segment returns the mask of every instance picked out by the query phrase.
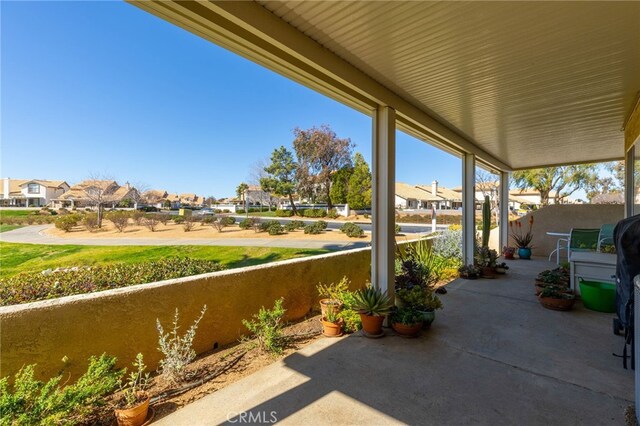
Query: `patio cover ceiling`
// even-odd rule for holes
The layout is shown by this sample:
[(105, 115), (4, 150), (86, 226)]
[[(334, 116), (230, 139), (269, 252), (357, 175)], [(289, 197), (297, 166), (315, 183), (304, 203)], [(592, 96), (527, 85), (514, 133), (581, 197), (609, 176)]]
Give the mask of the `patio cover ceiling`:
[(399, 128), (452, 152), (473, 152), (484, 165), (504, 170), (616, 159), (624, 157), (624, 136), (622, 129), (640, 91), (640, 2), (286, 2), (274, 1), (246, 2), (133, 2), (134, 4), (368, 114), (379, 103), (396, 108)]

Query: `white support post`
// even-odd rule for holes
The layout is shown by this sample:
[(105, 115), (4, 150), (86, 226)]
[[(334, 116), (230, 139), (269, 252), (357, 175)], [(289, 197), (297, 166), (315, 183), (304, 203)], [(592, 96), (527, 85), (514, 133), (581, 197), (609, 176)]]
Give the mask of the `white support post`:
[(463, 211), (462, 220), (463, 242), (463, 260), (465, 265), (473, 265), (474, 259), (474, 248), (476, 231), (475, 228), (475, 154), (464, 154), (462, 168), (463, 196)]
[(509, 242), (509, 188), (510, 172), (500, 172), (499, 201), (499, 246), (499, 252), (502, 252), (503, 247), (508, 246)]
[(393, 299), (394, 293), (395, 219), (395, 130), (395, 110), (385, 106), (379, 106), (373, 113), (372, 150), (372, 260), (371, 281), (374, 287), (379, 288), (384, 291)]
[(625, 156), (625, 217), (633, 216), (634, 212), (635, 196), (635, 184), (634, 180), (635, 158), (635, 146), (632, 146), (627, 152)]

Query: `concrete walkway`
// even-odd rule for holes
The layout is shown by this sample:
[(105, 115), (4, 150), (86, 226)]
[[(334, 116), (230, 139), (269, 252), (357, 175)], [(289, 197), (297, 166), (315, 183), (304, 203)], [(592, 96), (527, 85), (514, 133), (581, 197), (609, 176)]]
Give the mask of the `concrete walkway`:
[(10, 231), (0, 233), (0, 241), (18, 243), (64, 245), (122, 246), (200, 245), (211, 246), (245, 246), (291, 248), (341, 250), (365, 247), (369, 246), (368, 242), (321, 241), (265, 238), (222, 238), (200, 239), (182, 239), (178, 240), (141, 238), (61, 238), (43, 232), (54, 225), (34, 225), (20, 228)]
[(550, 266), (546, 261), (511, 261), (510, 275), (493, 280), (458, 281), (448, 286), (449, 293), (443, 296), (444, 310), (438, 312), (434, 327), (415, 340), (390, 335), (377, 341), (354, 335), (338, 339), (321, 339), (300, 351), (240, 381), (189, 405), (158, 421), (158, 425), (197, 425), (269, 423), (273, 420), (292, 425), (396, 424), (447, 425), (475, 424), (492, 425), (624, 425), (624, 410), (633, 400), (633, 371), (622, 369), (622, 361), (611, 354), (621, 352), (623, 340), (611, 332), (611, 315), (588, 311), (579, 304), (570, 312), (555, 312), (541, 307), (533, 294), (532, 280), (535, 273)]

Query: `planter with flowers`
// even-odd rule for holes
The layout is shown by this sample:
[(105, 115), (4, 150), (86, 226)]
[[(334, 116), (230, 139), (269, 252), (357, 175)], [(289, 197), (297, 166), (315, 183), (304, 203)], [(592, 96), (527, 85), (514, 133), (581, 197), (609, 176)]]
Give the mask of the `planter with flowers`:
[(519, 220), (510, 222), (509, 227), (510, 225), (511, 236), (518, 249), (518, 255), (520, 259), (530, 259), (531, 257), (532, 242), (533, 238), (532, 228), (534, 221), (533, 215), (530, 215), (528, 223), (528, 228), (527, 232), (522, 232), (522, 222)]
[(514, 247), (508, 246), (504, 246), (503, 249), (503, 257), (506, 259), (512, 260), (515, 259), (514, 255), (516, 251), (516, 248)]

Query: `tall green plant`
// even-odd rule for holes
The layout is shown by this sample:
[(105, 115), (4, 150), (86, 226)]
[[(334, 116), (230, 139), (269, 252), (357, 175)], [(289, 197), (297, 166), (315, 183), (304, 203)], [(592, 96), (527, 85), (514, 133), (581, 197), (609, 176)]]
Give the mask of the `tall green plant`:
[(490, 201), (489, 196), (485, 196), (483, 205), (482, 214), (482, 247), (488, 247), (490, 231), (491, 215)]

